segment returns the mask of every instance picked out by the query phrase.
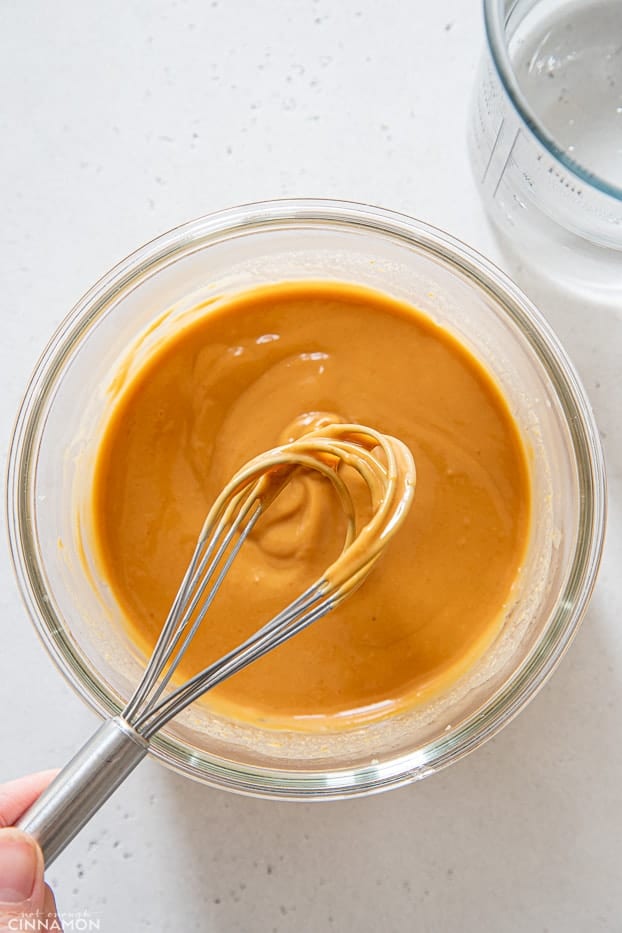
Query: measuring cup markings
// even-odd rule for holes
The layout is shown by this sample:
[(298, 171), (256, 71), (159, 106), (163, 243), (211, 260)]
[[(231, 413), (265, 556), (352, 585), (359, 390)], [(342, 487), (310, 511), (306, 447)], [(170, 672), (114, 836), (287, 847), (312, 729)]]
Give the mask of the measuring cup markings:
[(485, 61), (482, 68), (471, 131), (471, 148), (475, 171), (486, 197), (497, 203), (508, 221), (514, 221), (508, 198), (514, 204), (525, 208), (524, 197), (528, 198), (536, 210), (580, 236), (585, 236), (605, 246), (619, 247), (619, 229), (622, 224), (622, 211), (616, 201), (598, 189), (588, 189), (543, 146), (530, 129), (518, 116), (499, 80), (492, 61)]
[(614, 132), (622, 111), (622, 25), (620, 0), (525, 0), (484, 0), (487, 44), (478, 73), (469, 131), (469, 149), (474, 174), (485, 208), (500, 234), (507, 236), (524, 262), (537, 264), (547, 275), (592, 293), (597, 290), (608, 301), (622, 292), (622, 188), (616, 186), (622, 165), (622, 148)]

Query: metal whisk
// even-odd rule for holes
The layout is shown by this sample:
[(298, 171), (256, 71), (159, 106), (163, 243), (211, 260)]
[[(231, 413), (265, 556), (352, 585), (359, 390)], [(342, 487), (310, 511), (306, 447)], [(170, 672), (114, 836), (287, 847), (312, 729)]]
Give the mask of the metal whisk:
[[(34, 836), (42, 847), (46, 864), (50, 864), (147, 753), (150, 738), (166, 723), (204, 693), (297, 634), (337, 606), (363, 583), (407, 514), (414, 494), (415, 468), (411, 453), (401, 441), (360, 425), (332, 423), (317, 428), (294, 441), (257, 456), (238, 471), (217, 498), (207, 516), (188, 567), (140, 683), (121, 714), (106, 721), (72, 759), (21, 820), (18, 827)], [(185, 651), (211, 605), (235, 557), (259, 519), (296, 472), (313, 471), (322, 475), (332, 484), (348, 521), (342, 551), (321, 578), (244, 642), (180, 686), (170, 685)], [(352, 468), (370, 489), (371, 517), (361, 525), (344, 467)]]

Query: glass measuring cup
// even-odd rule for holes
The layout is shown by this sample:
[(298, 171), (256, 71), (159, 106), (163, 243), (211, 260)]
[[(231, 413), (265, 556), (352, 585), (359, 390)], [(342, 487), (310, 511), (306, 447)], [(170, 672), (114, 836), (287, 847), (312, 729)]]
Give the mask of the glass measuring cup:
[(483, 0), (487, 45), (478, 78), (469, 133), (469, 145), (472, 164), (487, 212), (510, 249), (547, 276), (576, 289), (618, 300), (622, 297), (622, 6), (619, 0)]

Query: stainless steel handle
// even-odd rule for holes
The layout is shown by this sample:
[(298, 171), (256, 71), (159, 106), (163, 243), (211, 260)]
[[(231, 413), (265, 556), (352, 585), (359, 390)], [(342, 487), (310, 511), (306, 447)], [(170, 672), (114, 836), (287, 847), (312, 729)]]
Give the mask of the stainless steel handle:
[(17, 827), (35, 838), (42, 849), (46, 866), (50, 864), (145, 756), (149, 743), (120, 716), (105, 722), (90, 738), (19, 821)]

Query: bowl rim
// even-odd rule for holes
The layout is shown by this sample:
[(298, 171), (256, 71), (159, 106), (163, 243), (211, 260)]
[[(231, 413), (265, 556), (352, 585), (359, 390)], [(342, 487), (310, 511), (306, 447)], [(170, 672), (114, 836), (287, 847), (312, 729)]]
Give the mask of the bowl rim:
[(199, 217), (158, 236), (120, 261), (86, 292), (56, 329), (34, 368), (15, 421), (7, 460), (6, 510), (10, 555), (21, 596), (39, 637), (61, 673), (83, 700), (102, 716), (119, 714), (118, 704), (94, 671), (86, 669), (76, 656), (40, 584), (34, 549), (27, 547), (32, 525), (28, 479), (33, 462), (33, 444), (57, 377), (74, 344), (94, 324), (116, 293), (146, 272), (193, 247), (243, 229), (259, 229), (288, 222), (357, 227), (404, 240), (451, 265), (474, 286), (484, 291), (521, 331), (545, 369), (560, 399), (572, 441), (579, 478), (579, 534), (563, 593), (573, 594), (567, 619), (557, 611), (528, 658), (484, 706), (449, 733), (409, 753), (363, 767), (294, 771), (242, 765), (206, 754), (190, 753), (180, 742), (161, 735), (152, 740), (150, 754), (174, 770), (209, 785), (250, 795), (285, 800), (332, 799), (369, 794), (418, 780), (455, 762), (492, 737), (535, 696), (567, 650), (586, 610), (595, 582), (603, 548), (606, 514), (606, 483), (603, 453), (593, 413), (577, 373), (547, 321), (509, 277), (478, 252), (447, 233), (407, 215), (366, 204), (326, 199), (280, 199), (240, 205)]

